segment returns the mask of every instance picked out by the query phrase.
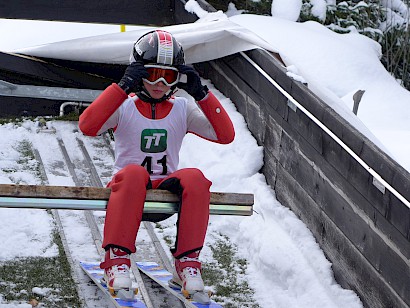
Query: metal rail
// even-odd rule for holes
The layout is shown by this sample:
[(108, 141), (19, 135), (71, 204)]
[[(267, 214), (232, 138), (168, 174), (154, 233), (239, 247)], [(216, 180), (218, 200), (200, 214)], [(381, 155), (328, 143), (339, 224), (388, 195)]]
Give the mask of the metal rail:
[[(101, 236), (94, 218), (92, 212), (86, 210), (84, 213), (87, 223), (90, 228), (93, 240), (96, 248), (101, 257), (104, 253), (102, 246), (102, 241)], [(82, 186), (77, 176), (75, 171), (75, 167), (70, 158), (67, 151), (62, 139), (58, 137), (58, 142), (64, 158), (69, 170), (71, 176), (76, 186)]]
[(58, 87), (38, 86), (26, 85), (22, 85), (11, 83), (0, 79), (0, 96), (8, 96), (21, 97), (38, 98), (58, 100), (71, 101), (92, 102), (103, 91), (99, 90), (81, 89)]
[[(61, 219), (59, 213), (57, 209), (52, 209), (51, 212), (55, 220), (60, 238), (63, 246), (68, 263), (69, 263), (73, 280), (76, 285), (77, 294), (78, 294), (81, 305), (85, 305), (84, 298), (85, 300), (85, 296), (80, 286), (80, 280), (75, 269), (75, 264), (68, 246), (67, 238), (66, 237)], [(48, 184), (49, 182), (48, 177), (46, 172), (40, 155), (37, 149), (33, 148), (33, 151), (35, 158), (39, 164), (40, 169), (40, 173), (41, 179), (44, 184)]]
[[(141, 293), (147, 308), (152, 308), (154, 307), (147, 290), (145, 286), (140, 273), (136, 265), (135, 255), (131, 255), (131, 270), (138, 284), (138, 288)], [(82, 140), (76, 138), (81, 150), (90, 173), (91, 185), (99, 187), (103, 187), (101, 180), (89, 155)], [(86, 211), (90, 217), (87, 218), (87, 222), (93, 229), (98, 228), (96, 221), (92, 212)], [(100, 232), (98, 230), (98, 234), (93, 234), (93, 238), (97, 239), (101, 255), (105, 254), (102, 247), (102, 237)]]
[[(76, 286), (80, 301), (84, 307), (87, 307), (86, 297), (80, 286), (80, 280), (76, 270), (78, 267), (73, 260), (70, 249), (65, 236), (64, 228), (57, 210), (54, 206), (52, 210), (53, 216), (56, 222), (59, 234), (62, 241), (64, 250), (71, 268), (71, 273)], [(87, 223), (91, 231), (94, 246), (99, 254), (103, 256), (104, 252), (102, 246), (102, 237), (98, 227), (98, 225), (92, 211), (85, 210), (84, 213)], [(135, 257), (131, 259), (131, 269), (135, 278), (137, 281), (139, 290), (142, 295), (145, 304), (147, 308), (154, 308), (152, 301), (136, 265)], [(91, 184), (97, 186), (103, 186), (90, 157), (82, 141), (77, 139), (84, 158), (84, 162), (89, 170)], [(65, 145), (62, 139), (58, 137), (57, 140), (66, 165), (73, 181), (76, 186), (83, 186), (77, 175), (74, 164), (72, 163)], [(48, 178), (40, 155), (37, 149), (32, 149), (39, 164), (42, 181), (46, 184), (48, 184)], [(54, 202), (54, 201), (50, 199), (49, 201)]]
[[(64, 199), (46, 198), (0, 197), (0, 207), (17, 208), (27, 208), (50, 209), (60, 209), (77, 210), (106, 211), (107, 201), (103, 200)], [(210, 215), (227, 215), (250, 216), (253, 211), (252, 206), (221, 204), (210, 204)], [(162, 214), (174, 214), (178, 212), (179, 206), (177, 203), (160, 202), (155, 202), (145, 201), (144, 213), (149, 214), (161, 213)]]
[[(41, 198), (31, 197), (20, 198), (10, 194), (14, 197), (0, 197), (0, 204), (9, 202), (11, 207), (36, 208), (51, 209), (53, 214), (66, 256), (71, 268), (71, 272), (82, 307), (87, 307), (91, 302), (87, 302), (89, 298), (88, 291), (88, 279), (80, 275), (81, 271), (79, 264), (72, 258), (76, 251), (71, 245), (67, 239), (62, 220), (58, 212), (65, 207), (64, 202), (74, 202), (81, 210), (81, 203), (85, 200), (63, 199), (47, 198), (48, 194), (44, 193)], [(67, 148), (62, 138), (62, 134), (54, 130), (58, 147), (54, 150), (62, 154), (62, 158), (55, 159), (60, 166), (66, 166), (75, 186), (84, 187), (88, 185), (99, 189), (103, 184), (93, 161), (88, 152), (83, 140), (77, 137), (75, 142), (66, 143), (72, 148)], [(131, 254), (131, 270), (138, 285), (138, 289), (147, 308), (161, 307), (183, 307), (196, 308), (194, 304), (179, 297), (174, 296), (172, 292), (160, 286), (138, 269), (136, 256)], [(168, 271), (172, 272), (172, 266), (169, 258), (155, 232), (152, 223), (144, 221), (142, 225), (150, 238), (147, 244), (149, 255), (145, 252), (142, 260), (154, 260), (160, 264)], [(84, 224), (84, 217), (91, 232), (93, 246), (102, 258), (105, 253), (102, 247), (102, 237), (98, 223), (92, 211), (84, 209), (84, 216), (81, 220)], [(39, 165), (42, 183), (49, 185), (47, 173), (53, 174), (53, 168), (46, 169), (38, 150), (33, 147), (34, 155)], [(81, 152), (80, 162), (73, 163), (68, 153)], [(87, 200), (87, 204), (96, 202), (105, 209), (107, 200)], [(105, 138), (103, 146), (115, 157), (110, 144)], [(76, 188), (71, 186), (66, 186), (67, 190)], [(173, 204), (175, 203), (157, 202), (161, 204)], [(29, 190), (30, 185), (22, 185)], [(221, 204), (214, 204), (220, 208)], [(156, 251), (152, 253), (151, 247)], [(221, 205), (228, 207), (232, 205)]]

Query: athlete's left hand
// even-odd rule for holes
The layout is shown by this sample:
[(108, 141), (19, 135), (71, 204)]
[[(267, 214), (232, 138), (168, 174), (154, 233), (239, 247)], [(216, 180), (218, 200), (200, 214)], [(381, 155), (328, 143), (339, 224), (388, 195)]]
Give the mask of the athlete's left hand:
[(208, 88), (207, 87), (202, 85), (199, 74), (192, 67), (184, 65), (180, 65), (177, 67), (180, 74), (185, 74), (187, 77), (187, 81), (186, 83), (182, 82), (178, 82), (177, 87), (184, 90), (193, 97), (196, 101), (200, 101), (201, 100), (206, 96), (208, 92)]

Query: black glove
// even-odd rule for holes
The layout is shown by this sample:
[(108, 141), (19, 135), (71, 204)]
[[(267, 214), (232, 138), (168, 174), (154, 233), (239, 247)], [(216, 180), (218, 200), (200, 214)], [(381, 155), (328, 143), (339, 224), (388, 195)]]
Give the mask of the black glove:
[(201, 100), (206, 96), (208, 92), (208, 88), (207, 87), (202, 85), (200, 79), (199, 75), (192, 67), (184, 65), (179, 65), (178, 68), (179, 73), (184, 74), (187, 76), (187, 81), (186, 83), (180, 82), (177, 84), (177, 87), (184, 90), (193, 97), (196, 101), (200, 101)]
[(136, 91), (141, 84), (143, 78), (148, 78), (149, 74), (144, 66), (143, 62), (142, 61), (138, 61), (136, 62), (132, 62), (126, 69), (122, 78), (118, 84), (128, 95), (131, 92)]

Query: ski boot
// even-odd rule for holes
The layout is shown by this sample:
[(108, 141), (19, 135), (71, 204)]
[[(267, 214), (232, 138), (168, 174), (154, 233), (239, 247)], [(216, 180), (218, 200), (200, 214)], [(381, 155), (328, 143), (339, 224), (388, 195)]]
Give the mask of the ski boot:
[(180, 288), (183, 295), (186, 298), (202, 304), (209, 304), (210, 302), (209, 294), (204, 291), (204, 284), (201, 275), (201, 264), (199, 260), (198, 261), (199, 252), (195, 252), (179, 259), (175, 259), (174, 263), (173, 274), (173, 278), (169, 281), (169, 285), (174, 288)]
[(117, 296), (125, 300), (133, 298), (138, 291), (138, 289), (132, 287), (132, 283), (130, 275), (130, 255), (126, 252), (119, 248), (111, 247), (106, 251), (104, 263), (103, 261), (100, 265), (100, 268), (104, 269), (104, 276), (102, 279), (105, 284), (106, 284), (109, 291), (112, 296)]

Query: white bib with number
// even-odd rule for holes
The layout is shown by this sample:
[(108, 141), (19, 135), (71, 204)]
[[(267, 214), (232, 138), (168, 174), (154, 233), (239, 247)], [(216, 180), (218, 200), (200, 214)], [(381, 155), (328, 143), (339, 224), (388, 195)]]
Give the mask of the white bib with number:
[(183, 139), (187, 132), (187, 102), (185, 98), (177, 97), (171, 101), (173, 106), (170, 112), (165, 118), (152, 120), (145, 117), (136, 108), (135, 103), (132, 99), (128, 99), (119, 107), (119, 119), (117, 127), (114, 134), (115, 140), (115, 155), (114, 174), (129, 164), (136, 164), (141, 165), (146, 168), (150, 175), (151, 179), (157, 179), (166, 177), (169, 174), (177, 170), (179, 159), (179, 153)]

